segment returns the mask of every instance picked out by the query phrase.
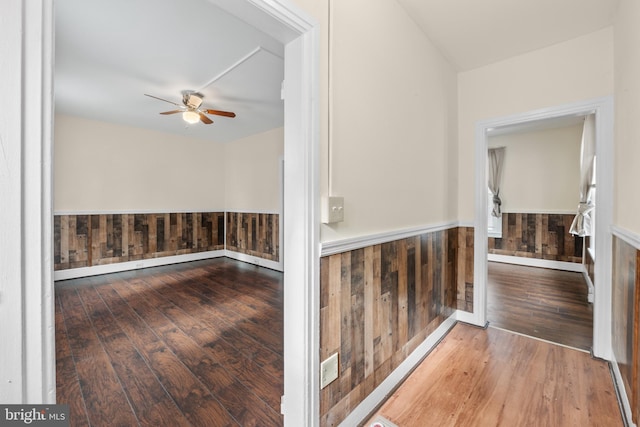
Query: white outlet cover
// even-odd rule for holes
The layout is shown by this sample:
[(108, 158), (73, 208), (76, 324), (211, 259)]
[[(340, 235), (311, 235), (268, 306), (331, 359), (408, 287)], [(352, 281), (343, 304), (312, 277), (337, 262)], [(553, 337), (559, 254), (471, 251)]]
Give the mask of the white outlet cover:
[(335, 353), (321, 363), (321, 371), (320, 376), (321, 388), (325, 387), (336, 379), (338, 378), (338, 353)]
[(322, 212), (321, 219), (323, 223), (328, 224), (340, 222), (344, 221), (344, 197), (330, 196), (332, 197), (323, 197), (322, 199), (321, 208)]

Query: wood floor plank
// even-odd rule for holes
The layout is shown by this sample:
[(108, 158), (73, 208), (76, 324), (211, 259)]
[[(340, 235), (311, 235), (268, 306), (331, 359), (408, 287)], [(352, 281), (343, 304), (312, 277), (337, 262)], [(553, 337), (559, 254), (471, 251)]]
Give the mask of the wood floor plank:
[(587, 302), (588, 288), (581, 273), (489, 262), (488, 267), (487, 294), (487, 320), (494, 326), (588, 351), (592, 347), (593, 325), (593, 306)]
[[(161, 307), (167, 307), (155, 292), (150, 293), (144, 283), (132, 281), (126, 285), (140, 294), (141, 298), (135, 299), (136, 309), (146, 320), (151, 327), (163, 340), (189, 369), (205, 384), (238, 421), (242, 426), (267, 425), (279, 425), (283, 420), (276, 409), (278, 404), (277, 394), (280, 390), (271, 388), (274, 381), (258, 384), (253, 380), (264, 375), (259, 370), (249, 370), (247, 364), (243, 364), (242, 357), (236, 358), (227, 351), (215, 354), (209, 346), (203, 346), (182, 330), (182, 326), (189, 321), (189, 316), (185, 311), (176, 316), (176, 311), (170, 311), (175, 315), (169, 316)], [(252, 390), (271, 392), (264, 395), (271, 407), (256, 395)], [(242, 382), (248, 383), (254, 387), (248, 388)]]
[(581, 426), (622, 426), (623, 422), (616, 398), (611, 377), (607, 363), (592, 358), (586, 353), (493, 328), (484, 330), (458, 323), (445, 338), (392, 395), (369, 422), (379, 415), (402, 427), (421, 427), (425, 425), (450, 426), (548, 426), (552, 427)]
[(92, 425), (98, 425), (102, 421), (111, 417), (111, 421), (116, 425), (138, 425), (138, 420), (132, 410), (126, 395), (103, 347), (86, 313), (78, 292), (74, 291), (59, 294), (59, 299), (65, 315), (65, 323), (70, 337), (77, 337), (77, 339), (70, 339), (70, 345), (73, 356), (83, 398), (89, 420)]
[(161, 425), (169, 419), (176, 426), (186, 426), (191, 425), (164, 389), (153, 372), (145, 362), (126, 335), (117, 325), (116, 319), (112, 316), (107, 306), (93, 287), (87, 287), (77, 290), (85, 306), (91, 317), (94, 326), (110, 359), (112, 365), (117, 374), (134, 412), (142, 425)]
[[(145, 279), (145, 283), (157, 292), (161, 293), (171, 303), (197, 318), (199, 323), (209, 331), (216, 332), (218, 339), (222, 339), (221, 345), (230, 345), (236, 349), (245, 356), (255, 361), (272, 373), (278, 378), (282, 378), (283, 367), (282, 354), (283, 350), (280, 346), (276, 352), (261, 343), (259, 338), (245, 330), (235, 327), (235, 323), (228, 315), (228, 309), (223, 307), (226, 297), (214, 298), (205, 297), (197, 292), (186, 290), (188, 284), (167, 276), (158, 281), (151, 278)], [(181, 282), (180, 292), (176, 291), (174, 285)], [(278, 313), (274, 312), (273, 316), (281, 316), (282, 311)], [(210, 308), (212, 304), (216, 307), (215, 311)]]
[(127, 286), (121, 282), (116, 282), (111, 285), (122, 298), (131, 297), (131, 304), (127, 301), (120, 304), (111, 304), (110, 308), (121, 328), (135, 344), (139, 351), (178, 406), (192, 424), (204, 426), (210, 425), (220, 426), (237, 425), (237, 423), (223, 406), (210, 393), (193, 374), (153, 331), (147, 324), (148, 319), (143, 320), (131, 305), (135, 306), (136, 295), (130, 295)]
[(73, 425), (210, 426), (281, 426), (283, 421), (279, 408), (283, 387), (282, 332), (282, 274), (231, 260), (217, 259), (99, 276), (56, 283), (56, 324), (58, 403), (70, 404)]
[(77, 426), (81, 427), (90, 425), (87, 417), (86, 410), (75, 365), (68, 340), (61, 306), (58, 300), (56, 301), (55, 308), (55, 320), (57, 329), (64, 332), (56, 334), (56, 361), (57, 365), (56, 376), (56, 396), (58, 402), (64, 402), (69, 404), (69, 412), (70, 422), (73, 426)]

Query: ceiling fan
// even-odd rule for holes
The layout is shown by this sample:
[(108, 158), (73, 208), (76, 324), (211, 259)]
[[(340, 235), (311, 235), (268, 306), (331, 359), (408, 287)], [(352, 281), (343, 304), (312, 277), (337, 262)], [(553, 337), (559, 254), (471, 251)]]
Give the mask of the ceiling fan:
[(201, 93), (194, 91), (182, 91), (182, 101), (183, 105), (178, 104), (178, 103), (151, 95), (145, 94), (146, 96), (170, 103), (179, 107), (180, 109), (163, 112), (159, 114), (168, 115), (182, 113), (183, 120), (191, 124), (194, 124), (200, 121), (205, 124), (210, 124), (214, 122), (205, 114), (216, 115), (233, 118), (237, 114), (231, 112), (209, 109), (200, 109), (204, 97)]

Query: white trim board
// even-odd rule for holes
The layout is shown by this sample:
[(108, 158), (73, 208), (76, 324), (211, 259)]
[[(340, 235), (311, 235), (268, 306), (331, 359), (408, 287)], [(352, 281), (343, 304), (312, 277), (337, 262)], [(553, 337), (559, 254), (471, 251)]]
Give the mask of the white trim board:
[(577, 211), (573, 210), (549, 210), (527, 209), (511, 209), (508, 211), (503, 211), (502, 214), (533, 214), (531, 215), (539, 214), (562, 215), (576, 215)]
[(115, 215), (154, 214), (168, 214), (199, 213), (226, 213), (225, 209), (177, 209), (139, 209), (135, 210), (112, 210), (81, 211), (74, 211), (64, 210), (56, 211), (52, 214), (55, 216), (72, 215)]
[(429, 233), (455, 228), (459, 226), (458, 221), (451, 221), (436, 224), (398, 230), (356, 237), (321, 243), (321, 257), (327, 256), (380, 244)]
[(491, 262), (496, 262), (508, 264), (520, 265), (534, 267), (568, 271), (581, 273), (585, 270), (583, 264), (579, 263), (532, 258), (494, 254), (487, 254), (487, 260)]
[(424, 359), (437, 345), (457, 323), (457, 312), (455, 312), (440, 325), (393, 371), (385, 378), (381, 384), (377, 387), (355, 408), (349, 414), (339, 425), (341, 427), (349, 427), (359, 425), (368, 418), (371, 414), (397, 387)]
[(54, 280), (57, 281), (120, 272), (174, 264), (192, 261), (216, 258), (225, 256), (225, 250), (216, 250), (196, 253), (145, 259), (109, 264), (54, 271)]
[(119, 272), (130, 271), (153, 267), (170, 265), (187, 262), (225, 257), (250, 264), (271, 269), (276, 271), (283, 272), (282, 262), (278, 262), (232, 251), (222, 249), (220, 250), (200, 252), (189, 254), (185, 254), (152, 258), (86, 267), (67, 269), (54, 271), (54, 281), (59, 281)]
[(617, 226), (611, 226), (612, 234), (621, 239), (638, 250), (640, 250), (640, 235), (634, 233), (621, 227)]
[(53, 51), (54, 7), (51, 1), (33, 1), (7, 0), (2, 3), (2, 16), (0, 26), (0, 94), (0, 145), (2, 153), (0, 157), (0, 254), (0, 360), (0, 401), (7, 404), (47, 404), (56, 403), (54, 295), (53, 288), (52, 197)]
[(228, 250), (224, 250), (224, 256), (232, 259), (263, 267), (282, 272), (284, 271), (282, 261), (278, 262), (254, 256), (232, 251)]
[(610, 368), (612, 373), (614, 386), (616, 390), (619, 403), (621, 405), (621, 409), (623, 413), (624, 421), (625, 426), (632, 427), (637, 427), (632, 421), (632, 412), (629, 400), (618, 364), (614, 354), (613, 353), (610, 362)]

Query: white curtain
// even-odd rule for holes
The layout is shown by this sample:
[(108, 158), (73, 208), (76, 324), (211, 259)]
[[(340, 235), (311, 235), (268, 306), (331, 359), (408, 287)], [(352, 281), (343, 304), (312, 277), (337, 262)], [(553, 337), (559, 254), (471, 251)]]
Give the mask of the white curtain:
[(596, 152), (595, 141), (595, 115), (591, 114), (585, 118), (582, 137), (580, 167), (580, 178), (579, 193), (580, 201), (577, 212), (570, 229), (570, 233), (582, 237), (591, 235), (592, 231), (592, 222), (591, 213), (595, 207), (594, 202), (591, 197), (594, 174), (594, 161)]
[(501, 217), (501, 211), (500, 186), (503, 165), (505, 147), (501, 147), (499, 148), (492, 148), (488, 150), (488, 164), (489, 168), (488, 187), (493, 196), (493, 207), (491, 215), (495, 217)]

